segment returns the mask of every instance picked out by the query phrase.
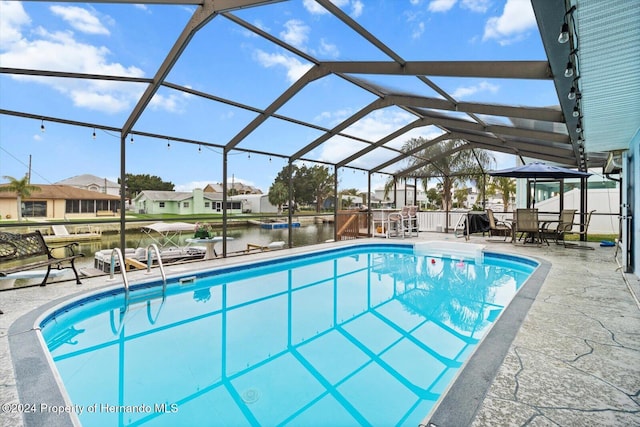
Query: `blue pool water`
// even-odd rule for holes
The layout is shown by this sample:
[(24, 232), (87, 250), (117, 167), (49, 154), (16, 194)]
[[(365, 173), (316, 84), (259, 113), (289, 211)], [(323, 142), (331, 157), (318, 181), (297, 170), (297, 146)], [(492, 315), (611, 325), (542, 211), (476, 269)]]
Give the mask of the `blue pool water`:
[(41, 322), (42, 333), (71, 402), (84, 426), (124, 426), (351, 425), (419, 425), (537, 264), (530, 260), (486, 253), (481, 263), (413, 253), (413, 246), (384, 244), (356, 246), (261, 263), (251, 267), (229, 268), (170, 281), (163, 300), (160, 282), (132, 288), (128, 305), (121, 290), (92, 295), (53, 312)]

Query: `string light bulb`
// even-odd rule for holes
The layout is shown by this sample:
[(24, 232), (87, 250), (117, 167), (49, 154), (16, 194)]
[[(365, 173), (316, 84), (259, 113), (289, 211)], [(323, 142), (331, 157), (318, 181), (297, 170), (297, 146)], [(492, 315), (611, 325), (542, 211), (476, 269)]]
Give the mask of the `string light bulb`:
[(558, 37), (558, 43), (562, 44), (567, 43), (570, 39), (569, 29), (569, 25), (567, 21), (567, 16), (569, 16), (576, 10), (576, 6), (574, 5), (565, 13), (563, 23), (561, 27), (561, 30)]
[(577, 105), (574, 108), (572, 113), (573, 117), (579, 117), (580, 115), (580, 111)]
[(44, 120), (42, 120), (40, 128), (41, 132), (44, 133), (45, 131), (45, 129)]
[(576, 90), (575, 86), (572, 86), (568, 94), (568, 99), (571, 100), (575, 99), (576, 97)]
[(134, 144), (134, 139), (132, 135), (130, 138), (130, 144)]
[(573, 76), (574, 74), (573, 64), (571, 60), (569, 60), (566, 67), (564, 74), (564, 76), (568, 78)]
[(167, 149), (170, 150), (171, 146), (170, 142), (167, 138)]
[(94, 127), (92, 135), (92, 139), (95, 140), (96, 138), (96, 132)]
[(201, 153), (202, 151), (200, 143), (198, 146), (198, 152)]
[(561, 27), (561, 31), (558, 38), (558, 42), (562, 44), (567, 43), (569, 40), (569, 28), (568, 23), (564, 22)]

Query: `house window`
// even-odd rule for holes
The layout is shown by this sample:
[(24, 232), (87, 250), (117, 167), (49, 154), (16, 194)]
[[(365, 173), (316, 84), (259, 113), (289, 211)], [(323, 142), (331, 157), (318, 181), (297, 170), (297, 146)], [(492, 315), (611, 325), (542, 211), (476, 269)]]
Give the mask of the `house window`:
[(80, 201), (78, 200), (66, 200), (65, 211), (65, 213), (79, 213), (80, 211)]
[(159, 208), (164, 208), (165, 206), (165, 202), (159, 202)]
[(96, 211), (104, 211), (111, 210), (110, 201), (111, 200), (96, 200)]
[(204, 204), (205, 208), (209, 208), (210, 206), (210, 202), (205, 202)]
[(95, 211), (95, 201), (93, 200), (81, 200), (80, 207), (82, 213), (94, 213)]
[(226, 204), (228, 210), (240, 210), (241, 208), (241, 202), (227, 202), (227, 206)]
[(47, 209), (47, 201), (27, 201), (22, 203), (22, 217), (46, 217)]
[[(65, 213), (69, 214), (72, 213), (94, 213), (96, 210), (96, 204), (101, 201), (91, 200), (66, 200), (65, 205)], [(107, 203), (110, 201), (102, 201)], [(103, 209), (98, 208), (99, 211)]]
[(189, 202), (183, 202), (183, 207), (185, 208), (189, 208)]

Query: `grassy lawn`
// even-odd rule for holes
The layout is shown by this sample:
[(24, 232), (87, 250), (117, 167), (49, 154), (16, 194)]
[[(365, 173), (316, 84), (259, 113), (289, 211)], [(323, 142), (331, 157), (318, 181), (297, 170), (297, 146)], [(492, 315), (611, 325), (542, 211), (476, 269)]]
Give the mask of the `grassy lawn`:
[[(595, 242), (608, 241), (614, 242), (618, 236), (615, 234), (588, 234), (587, 241), (591, 242)], [(564, 240), (571, 241), (578, 241), (580, 236), (578, 235), (566, 235)]]

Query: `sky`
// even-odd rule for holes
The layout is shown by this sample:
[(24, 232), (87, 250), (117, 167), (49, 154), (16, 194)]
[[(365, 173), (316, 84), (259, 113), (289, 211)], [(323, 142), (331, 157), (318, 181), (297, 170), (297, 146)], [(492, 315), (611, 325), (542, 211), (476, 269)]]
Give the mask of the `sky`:
[[(4, 67), (152, 78), (196, 8), (192, 6), (126, 4), (0, 1), (0, 66)], [(408, 61), (501, 60), (545, 60), (545, 54), (529, 0), (333, 0), (334, 4)], [(171, 136), (165, 139), (136, 135), (127, 141), (125, 154), (127, 173), (156, 175), (174, 184), (179, 191), (185, 191), (222, 181), (222, 149), (194, 144), (181, 144), (170, 137), (225, 145), (257, 116), (255, 111), (205, 99), (188, 93), (161, 87), (133, 127), (134, 131)], [(171, 83), (260, 109), (266, 108), (312, 66), (306, 60), (250, 32), (222, 16), (217, 16), (195, 35), (166, 78)], [(116, 181), (120, 174), (120, 132), (116, 132), (0, 114), (0, 176), (23, 177), (31, 167), (32, 184), (51, 184), (83, 173)], [(0, 78), (0, 109), (121, 129), (146, 87), (141, 83), (2, 74)], [(233, 12), (236, 16), (320, 60), (390, 60), (312, 0), (292, 0)], [(228, 160), (228, 181), (242, 182), (266, 191), (287, 161), (283, 156), (296, 152), (319, 136), (318, 130), (271, 118), (241, 141), (238, 147), (275, 154), (272, 156), (231, 150)], [(312, 82), (279, 110), (277, 114), (330, 129), (376, 98), (332, 75)], [(431, 77), (432, 81), (461, 101), (530, 106), (558, 105), (558, 97), (551, 82), (491, 79)], [(395, 106), (374, 111), (345, 130), (347, 134), (374, 142), (416, 118)], [(310, 158), (332, 163), (367, 146), (364, 142), (337, 135), (309, 153)], [(368, 81), (398, 91), (434, 97), (441, 96), (415, 78), (384, 76), (357, 76)], [(339, 188), (367, 189), (367, 174), (360, 170), (343, 168), (338, 170)], [(361, 169), (377, 165), (397, 155), (388, 150), (377, 150), (350, 164)], [(415, 129), (388, 144), (397, 148), (413, 137), (435, 138), (441, 131), (432, 126)], [(515, 157), (497, 153), (495, 168), (515, 166)], [(385, 174), (374, 174), (371, 187), (379, 189), (389, 177)]]

